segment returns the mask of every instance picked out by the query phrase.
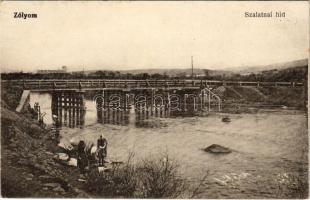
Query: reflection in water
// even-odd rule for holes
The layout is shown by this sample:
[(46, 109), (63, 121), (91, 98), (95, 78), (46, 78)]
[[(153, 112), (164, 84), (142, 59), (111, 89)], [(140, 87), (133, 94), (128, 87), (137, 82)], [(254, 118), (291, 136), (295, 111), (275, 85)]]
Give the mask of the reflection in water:
[(111, 124), (124, 125), (128, 125), (129, 123), (129, 110), (113, 109), (105, 109), (107, 110), (98, 111), (97, 109), (97, 118), (99, 123), (106, 124)]
[(154, 117), (157, 118), (172, 118), (182, 116), (194, 116), (203, 110), (188, 110), (190, 109), (184, 110), (172, 110), (167, 106), (157, 107), (147, 106), (149, 107), (140, 108), (134, 105), (130, 105), (126, 108), (128, 109), (120, 108), (108, 107), (104, 109), (97, 106), (97, 122), (104, 124), (108, 124), (125, 125), (134, 124), (138, 127), (144, 127), (147, 123), (149, 119)]

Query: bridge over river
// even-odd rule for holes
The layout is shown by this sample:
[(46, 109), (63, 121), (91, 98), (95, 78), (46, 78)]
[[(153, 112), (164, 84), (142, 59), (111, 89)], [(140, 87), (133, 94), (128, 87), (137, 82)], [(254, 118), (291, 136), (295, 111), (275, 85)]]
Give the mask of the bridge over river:
[(107, 123), (128, 123), (130, 110), (134, 109), (135, 116), (141, 121), (141, 119), (147, 119), (151, 116), (160, 117), (166, 117), (184, 115), (206, 111), (221, 111), (222, 100), (217, 94), (212, 91), (212, 88), (220, 86), (234, 86), (269, 87), (302, 87), (304, 83), (286, 82), (241, 82), (225, 81), (203, 80), (126, 80), (78, 79), (66, 80), (2, 80), (2, 86), (22, 88), (24, 91), (47, 92), (51, 94), (52, 100), (51, 106), (53, 115), (57, 115), (61, 122), (71, 127), (83, 125), (85, 112), (85, 92), (91, 93), (92, 98), (96, 105), (98, 122)]
[(35, 91), (65, 90), (80, 89), (93, 90), (104, 89), (108, 90), (131, 89), (138, 89), (161, 88), (170, 88), (177, 89), (190, 88), (188, 89), (194, 88), (218, 86), (224, 85), (225, 86), (246, 86), (269, 87), (302, 87), (304, 84), (301, 82), (260, 82), (238, 81), (228, 81), (206, 80), (181, 80), (177, 79), (173, 80), (128, 80), (118, 79), (120, 80), (112, 79), (69, 79), (65, 80), (61, 79), (50, 79), (46, 80), (1, 80), (2, 85), (8, 85), (16, 87), (21, 87), (24, 89)]

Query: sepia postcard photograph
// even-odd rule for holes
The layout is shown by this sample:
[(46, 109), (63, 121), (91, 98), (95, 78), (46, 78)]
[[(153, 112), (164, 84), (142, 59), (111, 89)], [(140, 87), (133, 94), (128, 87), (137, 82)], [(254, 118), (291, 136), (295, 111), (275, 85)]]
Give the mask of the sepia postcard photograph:
[(309, 199), (308, 158), (309, 153), (308, 119), (309, 5), (306, 1), (96, 1), (1, 1), (0, 7), (1, 123), (1, 198), (39, 198), (180, 199)]

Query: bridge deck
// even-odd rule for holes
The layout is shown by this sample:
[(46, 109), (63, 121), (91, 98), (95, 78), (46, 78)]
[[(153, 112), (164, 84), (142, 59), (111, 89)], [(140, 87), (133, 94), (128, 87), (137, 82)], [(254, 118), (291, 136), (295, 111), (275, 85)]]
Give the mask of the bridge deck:
[(277, 87), (281, 86), (286, 87), (298, 87), (303, 86), (303, 83), (297, 82), (261, 82), (229, 81), (203, 80), (115, 80), (93, 79), (83, 79), (79, 80), (75, 79), (62, 80), (56, 79), (54, 80), (3, 80), (0, 82), (4, 85), (10, 85), (18, 87), (21, 87), (25, 89), (41, 91), (60, 90), (73, 90), (77, 89), (96, 90), (104, 89), (111, 90), (122, 90), (126, 89), (130, 90), (139, 89), (148, 89), (152, 88), (163, 89), (196, 89), (201, 87), (210, 86), (219, 86), (223, 85), (228, 86), (254, 86), (273, 87)]
[(40, 91), (44, 92), (53, 91), (83, 91), (87, 90), (89, 91), (94, 90), (98, 90), (121, 91), (125, 91), (142, 90), (148, 90), (152, 89), (159, 90), (183, 90), (187, 89), (191, 90), (196, 89), (200, 89), (200, 87), (135, 87), (131, 88), (115, 87), (116, 88), (93, 87), (85, 88), (83, 87), (82, 89), (74, 88), (58, 88), (54, 89), (50, 88), (41, 88), (31, 89), (31, 91)]

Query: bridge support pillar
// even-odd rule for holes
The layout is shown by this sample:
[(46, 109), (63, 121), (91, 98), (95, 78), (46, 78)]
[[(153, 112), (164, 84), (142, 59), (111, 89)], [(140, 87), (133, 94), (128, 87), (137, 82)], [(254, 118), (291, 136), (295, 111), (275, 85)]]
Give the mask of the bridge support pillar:
[[(129, 118), (131, 115), (135, 119), (133, 123), (137, 125), (143, 125), (142, 121), (148, 119), (152, 116), (157, 117), (167, 117), (185, 115), (189, 116), (194, 115), (198, 112), (202, 112), (206, 110), (211, 111), (211, 107), (216, 106), (215, 110), (220, 109), (220, 100), (218, 96), (206, 88), (173, 89), (167, 88), (161, 88), (157, 89), (153, 88), (146, 88), (137, 90), (133, 89), (131, 90), (127, 89), (113, 90), (106, 89), (102, 91), (102, 97), (96, 102), (98, 122), (112, 124), (128, 124), (130, 120)], [(132, 107), (134, 112), (130, 114), (130, 110)]]
[(57, 120), (59, 121), (61, 125), (67, 126), (73, 128), (77, 126), (81, 127), (82, 128), (84, 126), (85, 110), (84, 92), (78, 91), (54, 91), (52, 94), (52, 114), (57, 116)]

